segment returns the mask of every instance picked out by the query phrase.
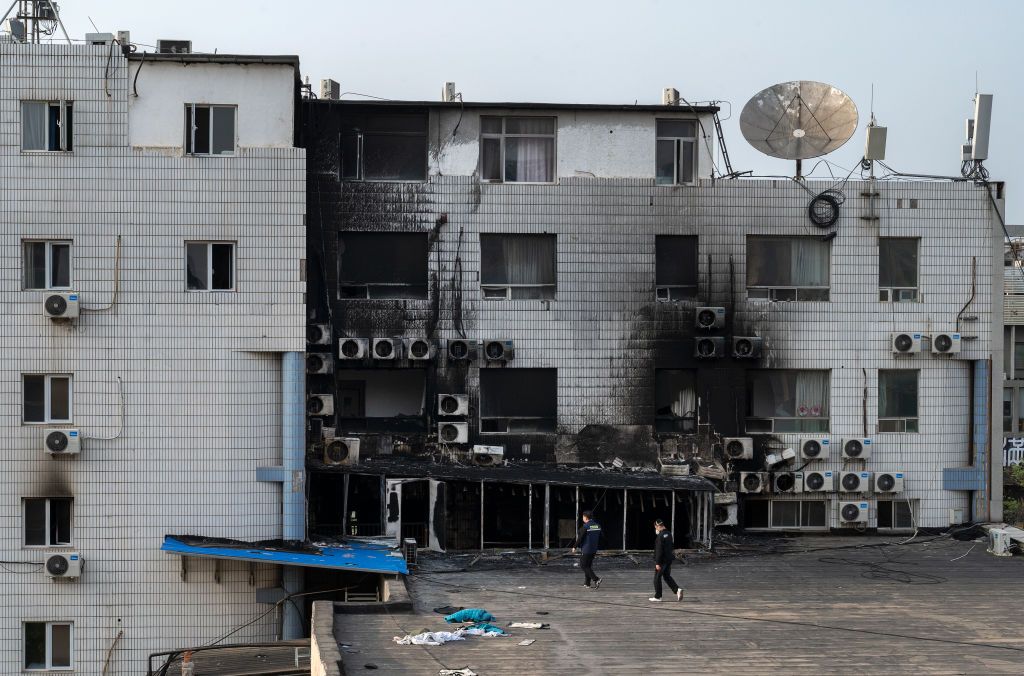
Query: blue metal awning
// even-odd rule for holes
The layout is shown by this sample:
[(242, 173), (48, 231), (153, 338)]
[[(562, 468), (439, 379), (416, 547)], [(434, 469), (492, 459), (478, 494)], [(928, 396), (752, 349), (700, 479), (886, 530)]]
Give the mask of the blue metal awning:
[(320, 547), (315, 551), (290, 551), (286, 549), (260, 547), (258, 543), (253, 543), (252, 547), (220, 544), (190, 544), (175, 536), (166, 535), (160, 551), (185, 556), (259, 562), (272, 564), (389, 574), (409, 574), (406, 562), (402, 553), (388, 546), (365, 543), (348, 543), (334, 547)]

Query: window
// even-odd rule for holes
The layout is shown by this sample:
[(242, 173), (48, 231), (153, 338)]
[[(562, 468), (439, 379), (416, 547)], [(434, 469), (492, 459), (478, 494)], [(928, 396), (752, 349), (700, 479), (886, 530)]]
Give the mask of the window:
[(794, 529), (799, 528), (827, 528), (827, 503), (823, 500), (809, 500), (805, 501), (793, 500), (770, 500), (770, 528)]
[(24, 546), (65, 546), (71, 544), (72, 498), (25, 498), (24, 503)]
[(423, 369), (377, 369), (373, 370), (345, 369), (338, 377), (335, 399), (335, 408), (338, 431), (346, 433), (426, 433), (424, 414), (426, 378)]
[(481, 433), (552, 433), (556, 432), (557, 406), (557, 369), (530, 369), (507, 368), (503, 369), (480, 369), (480, 411)]
[(692, 433), (696, 431), (696, 402), (695, 371), (689, 370), (655, 369), (655, 430), (660, 433)]
[(696, 236), (680, 236), (658, 235), (656, 239), (656, 300), (664, 302), (696, 298), (698, 287), (698, 241)]
[(753, 370), (748, 372), (746, 433), (827, 432), (829, 428), (829, 399), (830, 371), (806, 370)]
[(72, 395), (72, 375), (61, 375), (25, 374), (23, 378), (23, 419), (25, 423), (69, 423), (72, 419), (71, 399)]
[(762, 299), (774, 301), (828, 301), (830, 272), (829, 243), (810, 237), (749, 236), (747, 240), (747, 287), (749, 299)]
[(378, 114), (359, 113), (347, 115), (342, 119), (341, 146), (342, 178), (347, 180), (410, 181), (424, 181), (427, 176), (427, 140), (428, 116), (425, 111), (396, 113), (392, 111)]
[(549, 183), (555, 180), (555, 151), (556, 117), (491, 117), (483, 116), (481, 120), (481, 150), (480, 171), (481, 179), (487, 181)]
[(697, 122), (692, 120), (656, 120), (656, 184), (687, 184), (694, 183), (697, 146)]
[(554, 299), (556, 290), (556, 235), (533, 234), (525, 235), (481, 235), (480, 237), (481, 255), (481, 285), (484, 299)]
[(43, 670), (72, 669), (72, 624), (67, 622), (25, 622), (24, 627), (24, 670)]
[(71, 241), (24, 241), (23, 246), (23, 281), (24, 289), (28, 290), (69, 289), (71, 285)]
[(885, 302), (905, 302), (918, 300), (919, 239), (915, 238), (879, 238), (879, 300)]
[(226, 242), (186, 242), (186, 288), (190, 291), (229, 291), (235, 288), (235, 279), (234, 243)]
[(195, 155), (211, 155), (234, 154), (236, 145), (236, 106), (185, 104), (185, 153)]
[(879, 370), (879, 411), (878, 432), (911, 432), (915, 433), (919, 431), (918, 408), (918, 384), (919, 370)]
[(71, 151), (73, 147), (73, 104), (69, 101), (21, 101), (22, 117), (22, 151)]
[(878, 500), (876, 509), (878, 529), (913, 529), (915, 524), (914, 513), (914, 501), (904, 500)]
[(428, 238), (426, 233), (411, 233), (389, 232), (385, 233), (341, 232), (339, 239), (339, 289), (341, 298), (370, 299), (426, 299), (428, 295)]

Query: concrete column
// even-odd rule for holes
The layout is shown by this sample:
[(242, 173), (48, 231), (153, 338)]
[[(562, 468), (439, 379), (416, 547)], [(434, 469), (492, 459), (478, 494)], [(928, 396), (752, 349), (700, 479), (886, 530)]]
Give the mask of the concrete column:
[[(305, 473), (305, 371), (304, 354), (296, 352), (286, 352), (282, 356), (282, 440), (284, 479), (282, 485), (283, 538), (289, 540), (304, 540), (306, 536)], [(303, 603), (301, 598), (292, 598), (284, 602), (282, 625), (282, 640), (298, 639), (303, 636)], [(282, 585), (287, 595), (303, 591), (303, 568), (284, 566), (282, 572)]]

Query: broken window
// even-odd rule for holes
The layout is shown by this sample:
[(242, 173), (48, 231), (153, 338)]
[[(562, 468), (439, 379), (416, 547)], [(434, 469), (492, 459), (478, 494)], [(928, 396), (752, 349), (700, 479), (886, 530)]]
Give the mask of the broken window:
[(23, 241), (23, 285), (26, 290), (70, 289), (71, 284), (71, 241)]
[(185, 153), (193, 155), (211, 155), (234, 154), (236, 144), (236, 106), (185, 104)]
[(346, 369), (339, 376), (336, 401), (338, 425), (344, 432), (415, 432), (424, 430), (425, 373), (421, 370), (409, 369)]
[(828, 301), (830, 280), (830, 244), (814, 237), (748, 236), (747, 241), (747, 284), (748, 298), (776, 301)]
[(689, 184), (694, 182), (695, 176), (697, 145), (697, 122), (692, 120), (656, 120), (656, 183), (661, 184)]
[(698, 238), (694, 236), (657, 235), (656, 240), (656, 300), (664, 302), (696, 298), (698, 287)]
[(746, 433), (813, 432), (827, 432), (829, 428), (829, 402), (830, 372), (822, 370), (752, 370), (747, 373), (747, 408)]
[(655, 369), (655, 430), (660, 433), (693, 433), (696, 429), (696, 406), (695, 371), (689, 370)]
[(24, 670), (45, 670), (72, 669), (72, 624), (67, 622), (24, 622)]
[(341, 232), (339, 239), (339, 292), (341, 298), (362, 299), (426, 299), (428, 295), (428, 238), (426, 233), (379, 232)]
[(187, 242), (185, 259), (187, 291), (229, 291), (235, 288), (234, 242)]
[(64, 423), (71, 422), (72, 376), (65, 375), (25, 374), (23, 378), (23, 422), (28, 423)]
[(770, 500), (770, 528), (795, 529), (822, 528), (827, 527), (827, 503), (823, 500)]
[(71, 544), (71, 516), (72, 498), (26, 498), (24, 502), (24, 546), (63, 546)]
[(508, 368), (504, 369), (480, 369), (480, 411), (481, 433), (552, 433), (556, 431), (557, 409), (557, 369), (535, 369)]
[(914, 507), (916, 501), (904, 500), (878, 500), (876, 509), (878, 529), (898, 529), (903, 530), (915, 528)]
[(879, 397), (878, 432), (918, 432), (918, 386), (919, 370), (902, 369), (900, 370), (880, 370), (878, 390)]
[(379, 113), (351, 113), (342, 118), (341, 147), (340, 151), (342, 178), (349, 180), (388, 181), (424, 181), (427, 176), (427, 141), (428, 115), (426, 111), (403, 112), (388, 111)]
[(480, 234), (481, 258), (481, 287), (484, 299), (554, 299), (556, 290), (556, 236), (544, 234)]
[(22, 119), (22, 151), (71, 151), (73, 147), (73, 103), (69, 101), (21, 101)]
[(918, 300), (919, 238), (879, 238), (879, 300), (885, 302), (905, 302)]
[(481, 121), (481, 142), (480, 176), (483, 181), (547, 183), (555, 181), (556, 117), (496, 117), (482, 116)]

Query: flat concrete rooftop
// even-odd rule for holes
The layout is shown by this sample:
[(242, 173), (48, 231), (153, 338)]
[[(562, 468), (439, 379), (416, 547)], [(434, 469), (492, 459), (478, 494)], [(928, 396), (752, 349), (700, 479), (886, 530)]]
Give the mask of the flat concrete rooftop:
[[(376, 673), (437, 675), (439, 670), (468, 667), (481, 676), (541, 674), (661, 674), (718, 673), (741, 674), (903, 674), (1024, 673), (1024, 634), (1019, 623), (1024, 591), (1024, 557), (998, 558), (986, 553), (984, 543), (921, 536), (904, 545), (881, 545), (899, 538), (798, 538), (779, 547), (722, 547), (723, 556), (700, 556), (687, 565), (675, 564), (673, 574), (686, 590), (686, 600), (650, 604), (652, 567), (640, 556), (599, 558), (594, 569), (605, 578), (599, 591), (581, 588), (582, 576), (567, 558), (541, 566), (510, 559), (509, 566), (485, 560), (469, 568), (471, 558), (426, 562), (425, 569), (408, 580), (415, 610), (411, 613), (335, 614), (335, 631), (347, 674)], [(391, 637), (453, 628), (431, 609), (447, 605), (486, 608), (505, 626), (512, 621), (549, 622), (547, 630), (513, 629), (511, 638), (473, 637), (435, 647), (395, 644)], [(531, 646), (516, 645), (525, 638), (537, 639)]]

